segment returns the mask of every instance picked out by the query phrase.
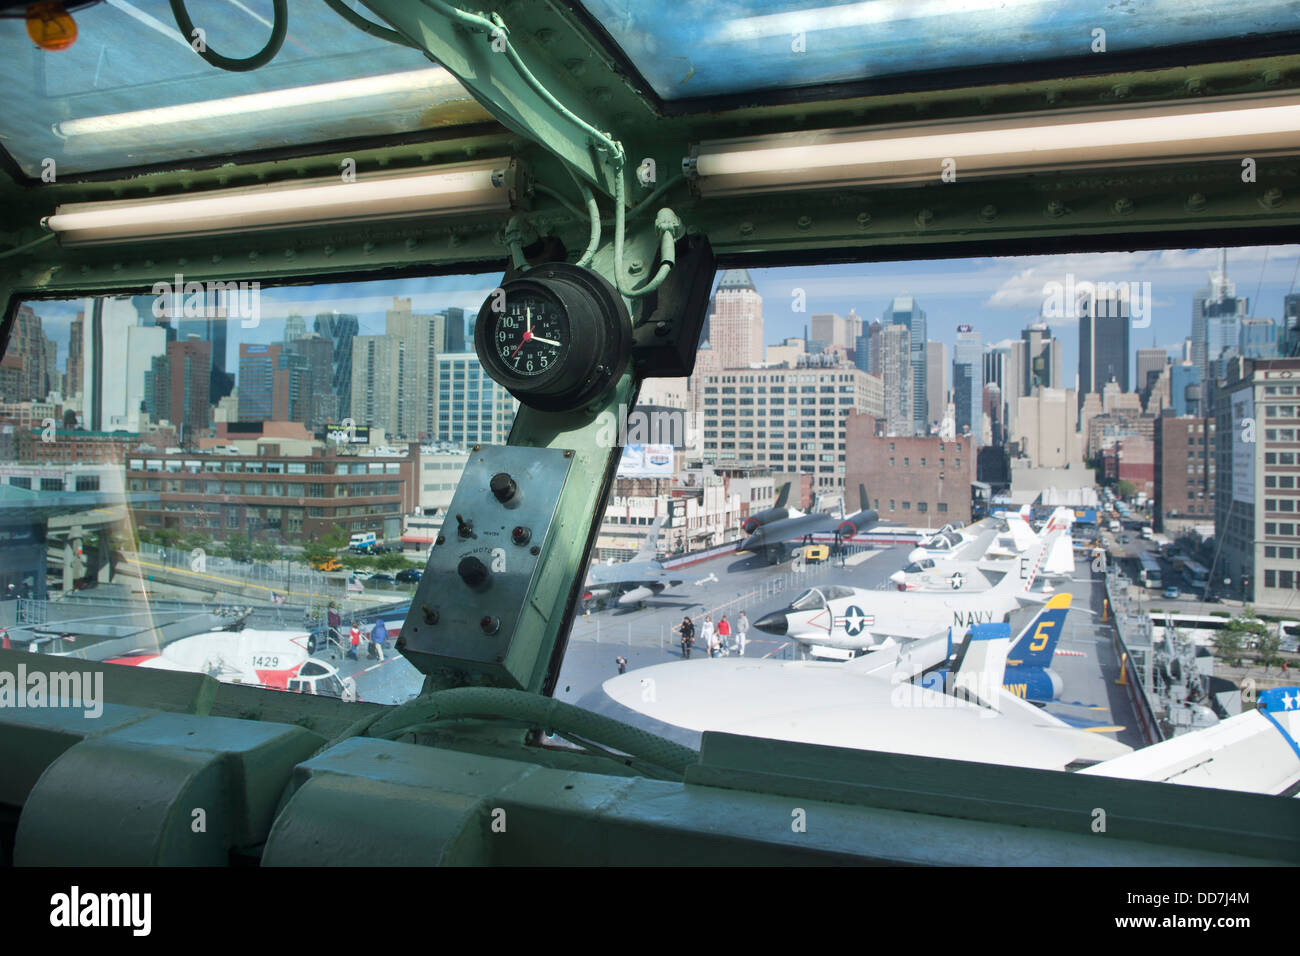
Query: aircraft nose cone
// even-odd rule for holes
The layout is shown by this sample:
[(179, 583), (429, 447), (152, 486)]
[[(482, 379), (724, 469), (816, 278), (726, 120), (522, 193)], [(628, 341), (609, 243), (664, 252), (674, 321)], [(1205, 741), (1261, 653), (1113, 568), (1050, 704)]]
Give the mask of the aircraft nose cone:
[(771, 634), (780, 636), (786, 634), (788, 629), (788, 622), (785, 613), (780, 611), (770, 613), (756, 621), (754, 625), (758, 630)]

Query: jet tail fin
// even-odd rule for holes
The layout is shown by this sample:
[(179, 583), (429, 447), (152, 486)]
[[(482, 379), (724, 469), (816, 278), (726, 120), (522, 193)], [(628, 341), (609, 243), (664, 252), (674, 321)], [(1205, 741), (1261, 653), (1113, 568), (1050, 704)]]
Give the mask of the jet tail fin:
[(1053, 595), (1039, 612), (1022, 631), (1011, 648), (1006, 662), (1008, 666), (1051, 667), (1056, 646), (1063, 632), (1065, 620), (1072, 602), (1072, 595), (1066, 591)]
[(787, 507), (791, 489), (791, 482), (786, 482), (781, 488), (775, 501), (774, 508), (782, 508)]
[(871, 510), (869, 499), (864, 483), (859, 483), (860, 507), (859, 511), (866, 511)]
[(1010, 626), (1003, 622), (973, 624), (954, 669), (952, 691), (953, 695), (993, 709), (997, 709), (1011, 643)]
[(659, 533), (666, 517), (662, 515), (656, 518), (640, 548), (631, 560), (639, 561), (656, 559), (656, 544)]
[[(1042, 599), (1030, 593), (1056, 543), (1068, 530), (1073, 521), (1073, 514), (1067, 509), (1058, 509), (1044, 527), (1039, 538), (1030, 551), (1018, 558), (1018, 569), (1013, 569), (995, 586), (994, 590), (1011, 591), (1021, 602), (1033, 602)], [(1066, 514), (1069, 518), (1062, 518), (1061, 514)]]

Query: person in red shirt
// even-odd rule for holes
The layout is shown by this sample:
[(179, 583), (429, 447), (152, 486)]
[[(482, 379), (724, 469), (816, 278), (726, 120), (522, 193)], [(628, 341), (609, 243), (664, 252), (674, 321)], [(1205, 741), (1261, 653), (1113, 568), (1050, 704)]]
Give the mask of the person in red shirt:
[(731, 630), (728, 618), (724, 615), (719, 623), (717, 628), (719, 648), (722, 655), (725, 656), (729, 654), (730, 650), (730, 640)]
[(350, 646), (345, 656), (350, 659), (357, 660), (361, 633), (359, 623), (354, 620), (351, 627), (350, 634)]

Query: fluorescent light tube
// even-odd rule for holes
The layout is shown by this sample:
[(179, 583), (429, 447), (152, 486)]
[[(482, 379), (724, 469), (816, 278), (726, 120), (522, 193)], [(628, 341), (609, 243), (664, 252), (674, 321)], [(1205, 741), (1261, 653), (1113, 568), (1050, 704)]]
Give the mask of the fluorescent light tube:
[(160, 200), (134, 200), (60, 205), (42, 224), (58, 235), (63, 245), (200, 236), (293, 226), (509, 210), (515, 197), (517, 174), (515, 165), (510, 159), (495, 159), (368, 178), (344, 183), (337, 177), (293, 184), (212, 191)]
[(686, 163), (702, 195), (750, 194), (771, 191), (914, 182), (939, 181), (949, 159), (958, 182), (967, 177), (1120, 165), (1138, 165), (1218, 158), (1239, 162), (1244, 158), (1300, 152), (1300, 97), (1287, 95), (1213, 100), (1151, 106), (1065, 111), (946, 122), (793, 133), (700, 143)]
[(288, 88), (155, 108), (65, 120), (54, 125), (54, 133), (65, 139), (92, 136), (102, 137), (142, 130), (154, 130), (160, 126), (193, 126), (198, 120), (205, 123), (237, 116), (246, 123), (250, 115), (289, 111), (329, 104), (333, 108), (346, 101), (365, 100), (370, 102), (349, 105), (354, 111), (379, 112), (397, 108), (428, 108), (433, 103), (469, 98), (465, 90), (449, 72), (440, 66), (424, 69)]

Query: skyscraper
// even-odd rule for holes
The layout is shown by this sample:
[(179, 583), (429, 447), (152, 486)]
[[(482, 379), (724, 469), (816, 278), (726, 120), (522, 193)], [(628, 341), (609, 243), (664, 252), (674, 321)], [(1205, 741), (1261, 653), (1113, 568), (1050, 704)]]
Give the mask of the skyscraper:
[[(238, 420), (245, 422), (287, 420), (287, 396), (285, 392), (287, 383), (282, 376), (277, 390), (277, 376), (283, 346), (279, 343), (270, 345), (242, 343), (239, 350), (238, 396)], [(277, 415), (282, 410), (285, 414)]]
[(915, 434), (915, 426), (912, 403), (915, 392), (912, 376), (914, 367), (911, 361), (910, 331), (905, 324), (892, 324), (883, 328), (880, 337), (880, 364), (883, 383), (885, 418), (889, 434), (907, 437)]
[(1017, 396), (1032, 395), (1035, 387), (1039, 386), (1055, 388), (1062, 388), (1061, 344), (1059, 339), (1053, 338), (1050, 327), (1045, 322), (1037, 322), (1022, 330), (1020, 344), (1023, 383), (1018, 387)]
[(336, 401), (336, 415), (339, 420), (350, 416), (357, 418), (352, 409), (352, 342), (359, 329), (357, 315), (336, 312), (322, 313), (315, 317), (315, 331), (333, 343), (333, 367), (332, 388)]
[(1282, 326), (1278, 334), (1278, 351), (1280, 357), (1292, 357), (1300, 355), (1300, 293), (1293, 293), (1285, 296), (1284, 301)]
[(763, 362), (763, 331), (762, 300), (746, 269), (724, 271), (712, 301), (705, 335), (723, 368), (743, 368)]
[(953, 352), (953, 386), (955, 410), (955, 423), (959, 434), (964, 429), (968, 429), (974, 444), (978, 446), (982, 441), (983, 380), (982, 375), (982, 345), (979, 334), (969, 325), (959, 325)]
[(1136, 365), (1137, 376), (1136, 381), (1137, 390), (1145, 403), (1149, 395), (1152, 385), (1169, 363), (1168, 353), (1163, 349), (1154, 347), (1147, 349), (1141, 349), (1137, 350)]
[(166, 354), (167, 332), (162, 326), (140, 324), (140, 317), (130, 299), (125, 297), (87, 299), (82, 330), (82, 412), (85, 429), (93, 431), (140, 431), (139, 415), (143, 404), (146, 373), (152, 370), (154, 357)]
[(909, 331), (912, 387), (911, 406), (914, 425), (914, 434), (924, 435), (929, 433), (926, 345), (927, 337), (926, 314), (909, 295), (895, 297), (882, 316), (882, 324), (905, 324)]
[(290, 416), (295, 420), (300, 420), (312, 431), (318, 430), (327, 424), (335, 424), (342, 418), (337, 413), (336, 399), (333, 389), (333, 342), (315, 333), (305, 335), (287, 343), (288, 351), (301, 357), (305, 371), (306, 393), (295, 409), (302, 417)]
[(1089, 296), (1085, 293), (1078, 306), (1079, 324), (1079, 403), (1089, 393), (1100, 393), (1105, 384), (1114, 379), (1122, 392), (1130, 392), (1130, 320), (1129, 303), (1124, 295)]
[(421, 314), (412, 312), (412, 300), (394, 297), (394, 307), (386, 312), (386, 334), (399, 340), (402, 346), (395, 354), (399, 359), (400, 398), (394, 405), (394, 415), (388, 427), (392, 434), (411, 440), (429, 441), (436, 433), (437, 413), (438, 353), (444, 343), (446, 316), (442, 314)]
[(296, 313), (292, 313), (286, 319), (283, 340), (286, 345), (302, 337), (306, 334), (306, 327), (305, 322), (302, 316)]
[(948, 387), (947, 364), (947, 348), (945, 343), (936, 341), (927, 341), (926, 346), (927, 376), (927, 422), (938, 422), (944, 415)]
[[(465, 321), (465, 310), (460, 308), (449, 308), (444, 310), (445, 322), (444, 340), (441, 349), (442, 353), (461, 353), (467, 350), (466, 326)], [(468, 345), (468, 350), (473, 351), (472, 339)]]
[[(1192, 308), (1192, 360), (1200, 369), (1203, 388), (1212, 380), (1212, 361), (1227, 359), (1223, 351), (1235, 348), (1239, 337), (1239, 320), (1247, 315), (1248, 299), (1235, 296), (1235, 284), (1227, 279), (1227, 250), (1221, 252), (1219, 272), (1209, 275), (1209, 284), (1195, 293)], [(1212, 330), (1210, 320), (1218, 320)]]

